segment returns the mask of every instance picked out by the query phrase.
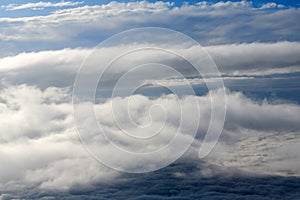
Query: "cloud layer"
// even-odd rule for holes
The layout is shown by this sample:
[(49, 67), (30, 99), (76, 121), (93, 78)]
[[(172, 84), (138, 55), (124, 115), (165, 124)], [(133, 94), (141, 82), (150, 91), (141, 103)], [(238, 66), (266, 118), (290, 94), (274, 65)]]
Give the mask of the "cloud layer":
[[(299, 57), (300, 45), (298, 42), (278, 42), (276, 43), (255, 43), (235, 45), (222, 45), (205, 47), (218, 67), (219, 71), (224, 77), (225, 82), (231, 85), (230, 81), (239, 80), (251, 81), (251, 79), (258, 78), (265, 79), (265, 84), (274, 86), (281, 80), (286, 80), (298, 74), (300, 61)], [(36, 85), (41, 88), (46, 88), (51, 86), (62, 87), (72, 87), (76, 73), (86, 56), (93, 51), (90, 49), (78, 49), (66, 49), (54, 51), (46, 51), (25, 53), (0, 59), (0, 76), (2, 81), (10, 83)], [(204, 80), (198, 75), (190, 64), (173, 55), (161, 55), (162, 52), (158, 51), (147, 52), (142, 51), (132, 58), (125, 58), (119, 61), (117, 66), (106, 72), (104, 83), (106, 87), (110, 86), (120, 73), (123, 73), (132, 68), (130, 64), (132, 60), (163, 63), (178, 71), (186, 76), (192, 84), (204, 84)], [(144, 71), (140, 71), (139, 77), (134, 77), (129, 81), (132, 83), (145, 77), (144, 83), (150, 84), (161, 84), (170, 86), (175, 85), (184, 85), (186, 82), (176, 75), (167, 71), (157, 70), (150, 72), (144, 69)], [(127, 49), (133, 49), (145, 46), (141, 44), (139, 45), (124, 45), (99, 48), (96, 53), (111, 58), (115, 57)], [(184, 56), (197, 59), (193, 46), (188, 47), (171, 44), (165, 47), (170, 50), (177, 49)], [(106, 66), (98, 64), (100, 57), (92, 62), (95, 67), (86, 72), (87, 76), (91, 76)], [(253, 80), (249, 86), (256, 84)], [(208, 81), (217, 81), (212, 78)], [(202, 62), (198, 64), (204, 66)]]
[[(84, 6), (59, 10), (44, 16), (14, 17), (15, 18), (6, 17), (0, 18), (1, 25), (0, 27), (1, 33), (0, 37), (2, 46), (7, 46), (8, 50), (14, 54), (23, 50), (43, 50), (51, 48), (56, 48), (76, 47), (81, 46), (86, 47), (94, 46), (104, 39), (115, 33), (132, 28), (152, 26), (156, 26), (174, 29), (182, 32), (192, 37), (204, 45), (249, 42), (272, 42), (280, 40), (299, 41), (299, 29), (296, 23), (300, 13), (298, 8), (285, 8), (279, 7), (271, 10), (266, 9), (274, 4), (266, 4), (262, 9), (254, 8), (251, 3), (246, 1), (236, 2), (220, 2), (213, 4), (205, 2), (190, 5), (184, 4), (180, 6), (176, 6), (172, 3), (158, 1), (153, 3), (145, 1), (124, 3), (118, 2), (111, 2), (107, 4), (90, 6)], [(0, 54), (7, 55), (7, 51)]]
[[(111, 2), (106, 4), (89, 6), (79, 2), (68, 1), (56, 3), (45, 2), (0, 6), (6, 13), (29, 9), (55, 10), (41, 15), (6, 17), (0, 17), (0, 77), (0, 199), (25, 198), (56, 198), (71, 195), (75, 198), (84, 198), (88, 195), (102, 198), (115, 199), (121, 196), (138, 199), (192, 199), (214, 197), (219, 198), (230, 190), (229, 198), (250, 196), (254, 198), (277, 198), (284, 194), (289, 199), (298, 195), (300, 160), (298, 152), (300, 141), (299, 75), (300, 71), (300, 30), (297, 22), (300, 16), (299, 8), (287, 7), (274, 3), (268, 3), (256, 8), (248, 1), (186, 4), (178, 5), (171, 2)], [(106, 72), (103, 82), (104, 88), (97, 90), (95, 105), (88, 101), (78, 102), (81, 114), (80, 124), (84, 124), (88, 131), (78, 137), (75, 122), (71, 97), (76, 72), (86, 57), (93, 51), (92, 47), (113, 34), (124, 30), (145, 26), (161, 26), (181, 31), (205, 45), (204, 49), (210, 54), (222, 74), (227, 90), (227, 115), (222, 135), (213, 152), (202, 160), (198, 158), (199, 149), (206, 133), (211, 115), (211, 93), (217, 109), (223, 106), (221, 93), (217, 90), (207, 92), (204, 79), (182, 58), (187, 57), (197, 60), (201, 56), (195, 53), (195, 46), (157, 34), (158, 41), (153, 42), (143, 41), (146, 37), (135, 38), (135, 44), (125, 39), (121, 43), (94, 49), (99, 57), (112, 58), (129, 49), (160, 44), (171, 51), (176, 49), (183, 57), (154, 52), (141, 51), (118, 60), (115, 66)], [(146, 175), (131, 175), (115, 171), (95, 160), (83, 146), (82, 141), (96, 153), (104, 153), (108, 163), (121, 164), (127, 169), (138, 169), (142, 171), (177, 158), (175, 154), (182, 147), (182, 143), (194, 142), (182, 158), (167, 168)], [(185, 75), (186, 80), (160, 68), (149, 65), (120, 84), (126, 89), (137, 81), (145, 87), (133, 95), (121, 95), (110, 98), (112, 85), (126, 72), (142, 61), (167, 64), (170, 70), (176, 70)], [(105, 133), (112, 143), (128, 151), (139, 153), (152, 152), (167, 145), (176, 134), (181, 142), (155, 156), (142, 160), (120, 155), (99, 133)], [(85, 73), (86, 81), (106, 66), (95, 59), (88, 62), (92, 66)], [(101, 125), (102, 131), (91, 124), (91, 116), (86, 108), (94, 108), (97, 119)], [(197, 95), (185, 94), (186, 81), (192, 83)], [(214, 84), (221, 79), (211, 72), (206, 81)], [(177, 97), (161, 86), (179, 89), (182, 93)], [(297, 97), (295, 102), (287, 101), (288, 91)], [(260, 97), (256, 98), (246, 93), (246, 89), (259, 93)], [(270, 91), (276, 98), (271, 100), (263, 95)], [(180, 124), (182, 110), (187, 114), (184, 123)], [(194, 123), (200, 120), (194, 141)], [(276, 97), (277, 91), (285, 93), (283, 100)], [(150, 137), (150, 140), (137, 140), (137, 137)], [(151, 135), (161, 129), (162, 135)], [(199, 106), (199, 113), (195, 107), (195, 100)], [(205, 67), (208, 62), (200, 62)], [(226, 187), (234, 184), (234, 189)], [(133, 196), (123, 193), (132, 192)]]

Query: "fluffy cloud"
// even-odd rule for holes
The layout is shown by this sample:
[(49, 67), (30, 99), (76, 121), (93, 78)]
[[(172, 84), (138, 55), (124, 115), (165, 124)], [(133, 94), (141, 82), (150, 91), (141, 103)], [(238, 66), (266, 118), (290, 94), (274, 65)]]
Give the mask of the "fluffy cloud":
[(272, 9), (277, 8), (284, 8), (285, 6), (281, 4), (277, 4), (273, 2), (269, 2), (269, 3), (264, 4), (259, 8), (262, 9), (269, 9), (274, 8)]
[[(120, 176), (117, 172), (107, 168), (94, 160), (85, 150), (80, 143), (75, 131), (69, 90), (55, 87), (42, 90), (32, 86), (21, 85), (23, 86), (8, 86), (1, 91), (1, 109), (0, 116), (1, 122), (0, 158), (2, 163), (0, 169), (0, 185), (2, 191), (17, 190), (26, 187), (37, 187), (43, 190), (64, 190), (74, 187), (86, 187), (97, 183), (115, 181), (113, 177)], [(212, 154), (205, 159), (207, 163), (221, 166), (234, 168), (262, 174), (299, 175), (299, 156), (293, 153), (299, 144), (299, 121), (297, 117), (300, 113), (299, 105), (289, 104), (271, 104), (267, 102), (260, 104), (248, 99), (241, 94), (228, 92), (228, 108), (227, 119), (221, 140)], [(152, 100), (146, 97), (138, 95), (130, 97), (136, 102), (129, 107), (133, 118), (137, 124), (146, 125), (151, 122), (155, 125), (165, 120), (159, 113), (163, 110), (152, 110), (150, 122), (147, 108), (152, 105), (161, 104), (167, 111), (167, 121), (165, 125), (163, 138), (151, 140), (149, 144), (144, 143), (140, 144), (124, 136), (124, 133), (117, 128), (112, 115), (110, 101), (95, 105), (96, 112), (106, 134), (117, 144), (136, 152), (148, 151), (159, 148), (174, 136), (174, 127), (178, 126), (178, 100), (172, 95), (163, 96)], [(190, 151), (186, 156), (195, 159), (209, 120), (210, 106), (210, 97), (206, 96), (196, 97), (199, 103), (201, 112), (200, 125), (197, 138)], [(133, 160), (121, 158), (110, 149), (106, 142), (98, 139), (95, 129), (84, 141), (97, 141), (98, 151), (109, 152), (109, 158), (124, 161), (123, 164), (132, 167), (146, 165), (146, 163), (134, 163)], [(115, 117), (126, 125), (127, 118), (121, 110), (126, 110), (129, 97), (123, 98), (117, 97), (115, 107), (118, 111)], [(192, 114), (194, 109), (189, 100), (193, 96), (179, 99), (182, 109)], [(183, 128), (184, 132), (179, 133), (182, 141), (188, 139), (192, 130), (188, 124), (184, 123)], [(173, 155), (174, 151), (162, 155), (155, 161), (159, 162)], [(133, 127), (128, 127), (132, 134), (136, 134)], [(202, 173), (206, 174), (204, 166)]]
[[(116, 172), (107, 169), (89, 157), (80, 144), (74, 130), (74, 123), (72, 113), (72, 106), (70, 103), (70, 94), (68, 89), (50, 87), (43, 91), (35, 87), (31, 86), (22, 85), (15, 87), (8, 87), (1, 91), (1, 110), (0, 114), (1, 122), (1, 146), (0, 151), (2, 164), (0, 170), (1, 190), (13, 188), (18, 189), (18, 185), (22, 188), (38, 184), (42, 188), (53, 189), (66, 189), (75, 184), (88, 184), (94, 181), (105, 180), (109, 177), (113, 177)], [(79, 171), (82, 176), (77, 176)], [(87, 174), (83, 174), (84, 170)]]

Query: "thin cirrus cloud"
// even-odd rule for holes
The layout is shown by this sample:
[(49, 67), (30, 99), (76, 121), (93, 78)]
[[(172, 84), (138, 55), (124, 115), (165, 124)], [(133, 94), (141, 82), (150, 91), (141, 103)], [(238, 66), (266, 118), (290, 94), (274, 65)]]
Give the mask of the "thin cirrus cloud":
[(48, 2), (44, 2), (40, 1), (42, 2), (31, 3), (21, 4), (10, 4), (1, 6), (1, 8), (5, 9), (8, 11), (21, 10), (25, 9), (38, 10), (42, 10), (46, 8), (52, 7), (53, 8), (59, 8), (64, 7), (77, 6), (84, 3), (82, 0), (82, 2), (64, 1), (56, 3)]

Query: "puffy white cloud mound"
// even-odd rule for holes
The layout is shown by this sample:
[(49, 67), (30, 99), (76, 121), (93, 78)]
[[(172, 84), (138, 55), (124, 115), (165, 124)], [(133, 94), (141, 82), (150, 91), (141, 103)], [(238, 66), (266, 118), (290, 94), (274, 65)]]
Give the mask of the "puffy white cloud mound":
[[(2, 190), (23, 188), (32, 185), (45, 189), (67, 189), (75, 185), (87, 185), (103, 181), (112, 181), (119, 173), (104, 166), (92, 158), (81, 145), (75, 130), (69, 90), (65, 88), (48, 88), (44, 90), (31, 86), (21, 85), (19, 86), (8, 86), (0, 92), (1, 103), (0, 107), (1, 133), (0, 158), (1, 162), (0, 171), (0, 185)], [(295, 152), (299, 143), (299, 121), (300, 109), (299, 105), (286, 103), (280, 104), (274, 104), (266, 102), (257, 103), (238, 93), (232, 93), (228, 91), (228, 105), (227, 122), (220, 141), (213, 153), (206, 158), (206, 162), (250, 171), (256, 173), (280, 174), (285, 175), (292, 174), (299, 175), (299, 156)], [(145, 108), (150, 105), (160, 103), (168, 110), (168, 122), (165, 127), (164, 138), (168, 139), (173, 136), (178, 118), (177, 101), (173, 95), (164, 96), (153, 99), (137, 95), (131, 109), (132, 118), (140, 125), (147, 125), (149, 118)], [(121, 142), (132, 151), (144, 151), (159, 148), (166, 140), (153, 140), (150, 146), (142, 145), (122, 137), (123, 132), (117, 128), (112, 119), (110, 101), (94, 105), (98, 115), (106, 134), (111, 136), (115, 142)], [(187, 157), (197, 155), (203, 132), (204, 134), (207, 127), (210, 100), (209, 96), (201, 96), (196, 98), (199, 103), (201, 112), (200, 125), (197, 137)], [(143, 163), (134, 163), (131, 159), (122, 158), (109, 154), (110, 150), (106, 145), (107, 141), (97, 140), (99, 151), (105, 151), (110, 159), (122, 159), (126, 165), (143, 167)], [(122, 119), (122, 110), (127, 108), (128, 97), (121, 98), (117, 97), (118, 118), (127, 121), (126, 117)], [(180, 100), (183, 109), (193, 112), (193, 107), (190, 103), (188, 96)], [(154, 111), (150, 114), (152, 122), (159, 123), (165, 118)], [(187, 125), (180, 134), (181, 140), (190, 139), (189, 128)], [(173, 153), (163, 154), (157, 161), (167, 158)], [(193, 120), (192, 115), (189, 120)]]

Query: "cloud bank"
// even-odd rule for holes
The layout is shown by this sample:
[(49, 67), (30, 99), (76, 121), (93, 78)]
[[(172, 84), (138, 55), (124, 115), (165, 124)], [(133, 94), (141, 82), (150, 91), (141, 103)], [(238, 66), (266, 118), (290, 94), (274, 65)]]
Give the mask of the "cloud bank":
[[(270, 81), (276, 81), (275, 75), (286, 75), (292, 76), (298, 73), (300, 61), (299, 57), (300, 45), (298, 42), (279, 42), (275, 43), (255, 43), (235, 45), (219, 45), (205, 47), (217, 65), (225, 80), (244, 79), (259, 77), (275, 76), (270, 78)], [(2, 80), (10, 83), (36, 85), (41, 88), (46, 88), (50, 86), (64, 87), (68, 87), (72, 86), (77, 71), (84, 60), (92, 51), (92, 49), (78, 49), (66, 49), (54, 51), (47, 51), (24, 53), (0, 59), (0, 76)], [(204, 84), (202, 77), (192, 77), (195, 73), (189, 64), (173, 56), (156, 56), (162, 52), (152, 52), (151, 54), (139, 55), (141, 60), (145, 59), (153, 62), (164, 63), (181, 72), (184, 70), (184, 73), (191, 78), (190, 81), (194, 84)], [(171, 85), (180, 85), (186, 83), (181, 80), (176, 78), (165, 72), (159, 71), (158, 72), (152, 71), (154, 80), (145, 80), (145, 83), (165, 83)], [(105, 47), (98, 50), (99, 55), (105, 55), (111, 57), (127, 49), (139, 48), (141, 45), (119, 45), (112, 47)], [(179, 48), (182, 55), (197, 58), (192, 47), (179, 46), (174, 44), (170, 44), (166, 46), (170, 50)], [(109, 86), (111, 80), (114, 80), (114, 75), (130, 69), (124, 67), (114, 71), (110, 71), (106, 81)], [(96, 60), (95, 63), (96, 68), (92, 69), (87, 73), (92, 75), (104, 65), (98, 65)], [(128, 66), (129, 60), (123, 59), (124, 66)], [(150, 73), (145, 72), (145, 76)]]
[[(0, 158), (2, 162), (0, 169), (0, 181), (1, 191), (24, 189), (24, 187), (36, 187), (46, 190), (52, 189), (65, 190), (74, 187), (82, 187), (98, 183), (115, 181), (114, 177), (119, 176), (116, 171), (109, 169), (95, 161), (85, 150), (80, 143), (74, 127), (69, 90), (65, 89), (52, 87), (45, 90), (41, 90), (32, 86), (23, 85), (19, 86), (9, 86), (0, 92), (1, 106), (1, 137)], [(217, 147), (212, 154), (204, 160), (209, 164), (233, 168), (259, 174), (299, 175), (299, 156), (294, 152), (299, 144), (299, 124), (300, 106), (293, 104), (271, 104), (267, 102), (259, 104), (247, 98), (240, 93), (234, 93), (228, 92), (228, 115), (223, 135)], [(133, 97), (136, 103), (131, 109), (134, 118), (141, 124), (148, 123), (147, 111), (140, 108), (145, 108), (144, 104), (163, 104), (168, 111), (168, 122), (165, 127), (164, 136), (165, 140), (153, 140), (148, 148), (144, 143), (138, 143), (125, 137), (112, 120), (110, 102), (96, 105), (96, 111), (106, 133), (115, 142), (123, 145), (133, 151), (144, 151), (146, 146), (148, 150), (158, 148), (171, 137), (175, 126), (178, 122), (178, 114), (176, 110), (176, 98), (172, 95), (163, 96), (153, 100), (138, 95)], [(186, 155), (186, 158), (193, 158), (197, 155), (198, 149), (206, 129), (209, 113), (210, 96), (197, 97), (201, 112), (201, 121), (196, 140), (192, 147)], [(100, 151), (114, 152), (106, 147), (106, 141), (97, 140), (97, 129), (87, 137), (92, 141), (96, 140)], [(189, 96), (180, 100), (183, 109), (193, 109), (189, 102)], [(120, 109), (126, 109), (128, 98), (118, 98), (117, 102)], [(152, 113), (152, 123), (163, 121), (161, 114)], [(190, 138), (188, 125), (180, 135), (181, 139)], [(127, 121), (122, 112), (117, 112), (118, 119)], [(130, 165), (141, 165), (125, 159), (123, 164)], [(171, 156), (171, 152), (161, 156), (157, 161)], [(110, 159), (122, 159), (115, 155), (110, 154)], [(198, 171), (204, 174), (206, 167)]]

